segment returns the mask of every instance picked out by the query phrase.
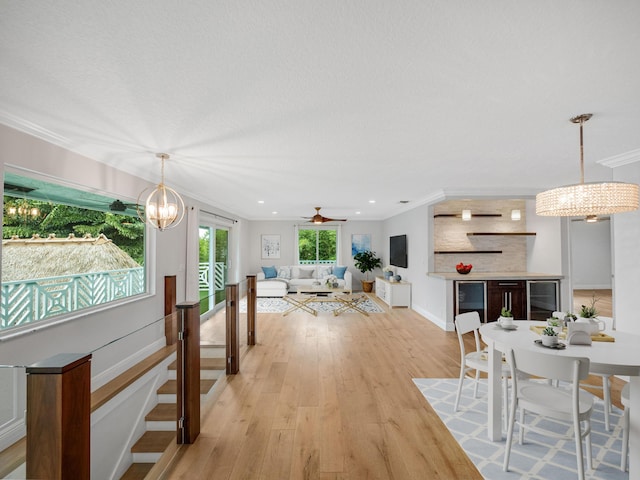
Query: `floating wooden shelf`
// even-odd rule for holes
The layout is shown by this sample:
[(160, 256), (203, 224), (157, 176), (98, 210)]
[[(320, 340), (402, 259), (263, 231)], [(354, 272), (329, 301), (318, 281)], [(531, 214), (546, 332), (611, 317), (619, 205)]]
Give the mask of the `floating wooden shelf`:
[(501, 254), (503, 250), (462, 250), (460, 251), (434, 251), (434, 254)]
[(469, 236), (535, 236), (537, 232), (467, 232), (466, 235)]
[[(502, 214), (471, 214), (471, 217), (502, 217)], [(435, 213), (434, 218), (447, 217), (454, 217), (461, 218), (461, 214), (436, 214)]]

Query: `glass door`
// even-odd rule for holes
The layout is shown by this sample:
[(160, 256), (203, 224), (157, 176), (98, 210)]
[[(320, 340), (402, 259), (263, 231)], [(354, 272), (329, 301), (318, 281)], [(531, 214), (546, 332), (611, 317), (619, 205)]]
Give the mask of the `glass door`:
[(527, 281), (528, 299), (528, 314), (527, 318), (530, 320), (545, 320), (551, 317), (553, 312), (559, 310), (559, 282), (555, 280), (548, 280), (544, 281)]
[(227, 282), (228, 274), (229, 229), (221, 227), (200, 226), (199, 231), (199, 278), (200, 306), (201, 314), (213, 309), (224, 302), (225, 298), (225, 286)]
[(486, 282), (482, 281), (455, 281), (455, 292), (456, 306), (455, 313), (456, 315), (473, 311), (477, 311), (480, 316), (480, 320), (486, 324), (486, 311), (487, 299)]

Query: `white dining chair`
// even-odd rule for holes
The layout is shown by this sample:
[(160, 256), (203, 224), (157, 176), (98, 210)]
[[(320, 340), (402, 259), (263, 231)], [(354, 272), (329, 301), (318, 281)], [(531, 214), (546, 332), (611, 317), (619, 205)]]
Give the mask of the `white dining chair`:
[[(603, 406), (605, 424), (605, 428), (607, 431), (611, 431), (610, 424), (610, 413), (612, 412), (611, 391), (611, 376), (615, 373), (603, 368), (592, 366), (591, 369), (590, 374), (601, 378), (602, 385), (587, 384), (583, 384), (583, 386), (588, 388), (602, 390), (603, 394)], [(613, 326), (613, 319), (610, 317), (605, 317), (599, 316), (598, 319), (602, 320), (605, 324), (605, 333), (611, 333)]]
[[(480, 341), (479, 330), (481, 324), (478, 312), (474, 311), (457, 315), (454, 321), (460, 347), (461, 358), (460, 362), (461, 364), (459, 380), (456, 398), (454, 406), (454, 411), (458, 411), (460, 399), (464, 381), (471, 371), (475, 371), (474, 379), (475, 383), (473, 397), (477, 398), (479, 379), (481, 371), (487, 373), (489, 368), (487, 352), (482, 349)], [(503, 412), (504, 420), (506, 426), (508, 407), (508, 378), (510, 374), (510, 369), (506, 362), (502, 362), (503, 396), (503, 403), (504, 407)], [(475, 342), (476, 351), (466, 353), (464, 341), (464, 335), (473, 331)]]
[[(551, 437), (574, 438), (576, 450), (577, 467), (580, 480), (584, 480), (585, 476), (582, 442), (583, 437), (586, 442), (587, 467), (592, 470), (591, 435), (591, 415), (593, 408), (593, 395), (580, 390), (580, 381), (588, 377), (590, 362), (588, 358), (550, 355), (532, 350), (518, 349), (509, 351), (507, 356), (511, 368), (512, 392), (503, 469), (508, 472), (515, 423), (519, 425), (519, 443), (523, 445), (525, 429)], [(526, 422), (525, 412), (570, 423), (573, 427), (570, 435), (568, 436), (544, 429), (541, 422), (534, 426)], [(523, 373), (544, 379), (556, 380), (570, 383), (570, 388), (558, 387), (540, 380), (523, 380), (518, 374)], [(516, 423), (516, 412), (519, 408), (519, 419)]]
[(630, 416), (630, 402), (629, 383), (627, 383), (621, 391), (621, 402), (624, 407), (623, 418), (623, 438), (622, 442), (621, 465), (620, 467), (622, 471), (627, 471), (627, 461), (629, 442)]

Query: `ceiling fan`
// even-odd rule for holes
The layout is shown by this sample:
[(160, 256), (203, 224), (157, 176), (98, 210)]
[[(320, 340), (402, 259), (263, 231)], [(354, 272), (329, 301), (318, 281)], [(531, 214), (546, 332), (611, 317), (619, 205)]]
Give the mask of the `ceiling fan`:
[(311, 217), (303, 217), (309, 219), (309, 223), (320, 224), (328, 222), (337, 221), (347, 221), (347, 219), (334, 219), (322, 216), (320, 212), (321, 207), (314, 207), (316, 211), (315, 215)]

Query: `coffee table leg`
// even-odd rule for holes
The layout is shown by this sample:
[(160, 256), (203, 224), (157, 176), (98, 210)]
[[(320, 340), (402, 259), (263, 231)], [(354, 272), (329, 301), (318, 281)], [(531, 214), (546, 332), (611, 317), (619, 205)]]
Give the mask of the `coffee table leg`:
[(311, 314), (317, 317), (317, 311), (308, 305), (309, 302), (313, 301), (314, 297), (305, 298), (301, 301), (293, 297), (286, 296), (282, 298), (288, 303), (293, 306), (284, 312), (283, 313), (283, 317), (294, 311), (299, 309)]
[(348, 299), (344, 298), (338, 296), (334, 298), (341, 304), (338, 308), (333, 311), (334, 317), (350, 309), (352, 309), (365, 315), (365, 316), (369, 316), (368, 312), (358, 307), (358, 304), (363, 302), (365, 297), (361, 297), (363, 296)]

